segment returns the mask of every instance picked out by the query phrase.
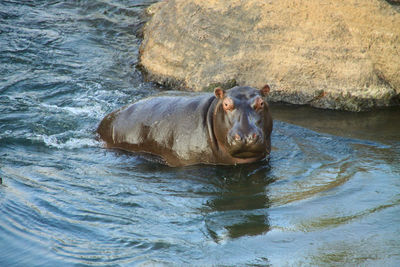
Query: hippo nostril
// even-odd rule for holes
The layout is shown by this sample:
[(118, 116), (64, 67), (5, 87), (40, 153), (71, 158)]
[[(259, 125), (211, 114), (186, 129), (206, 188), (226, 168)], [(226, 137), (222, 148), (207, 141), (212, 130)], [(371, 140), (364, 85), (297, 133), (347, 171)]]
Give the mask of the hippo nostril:
[(241, 144), (241, 143), (249, 145), (255, 144), (255, 143), (259, 142), (260, 138), (260, 135), (257, 133), (252, 132), (254, 133), (250, 133), (243, 136), (239, 133), (232, 134), (230, 138), (231, 141), (237, 144)]
[(236, 141), (240, 141), (241, 139), (240, 135), (239, 134), (235, 134), (234, 137), (234, 138)]
[(259, 135), (256, 133), (252, 133), (251, 135), (250, 133), (246, 139), (247, 143), (252, 144), (257, 142), (259, 138)]

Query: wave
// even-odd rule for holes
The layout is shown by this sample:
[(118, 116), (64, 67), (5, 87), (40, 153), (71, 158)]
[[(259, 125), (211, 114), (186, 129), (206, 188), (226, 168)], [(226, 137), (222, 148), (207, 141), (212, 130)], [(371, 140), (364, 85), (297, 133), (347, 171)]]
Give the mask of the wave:
[(96, 115), (96, 117), (104, 113), (101, 106), (99, 105), (84, 107), (68, 107), (70, 106), (64, 107), (60, 107), (56, 105), (46, 104), (41, 104), (41, 106), (49, 110), (50, 111), (55, 111), (71, 113), (73, 115)]
[(70, 138), (64, 141), (64, 140), (56, 135), (50, 135), (52, 136), (44, 135), (40, 135), (40, 137), (45, 144), (46, 146), (59, 149), (76, 149), (80, 148), (97, 147), (101, 146), (101, 142), (96, 140), (93, 138)]

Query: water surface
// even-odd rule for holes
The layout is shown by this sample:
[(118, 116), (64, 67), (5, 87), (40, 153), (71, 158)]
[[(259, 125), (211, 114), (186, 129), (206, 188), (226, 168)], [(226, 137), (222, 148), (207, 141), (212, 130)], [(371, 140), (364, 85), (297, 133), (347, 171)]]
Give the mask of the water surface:
[(0, 266), (125, 266), (153, 264), (178, 265), (270, 265), (274, 266), (329, 265), (398, 266), (400, 262), (400, 139), (399, 109), (356, 114), (282, 105), (271, 105), (275, 122), (272, 140), (273, 150), (269, 162), (237, 166), (194, 166), (182, 168), (171, 168), (135, 155), (104, 149), (93, 133), (102, 117), (116, 108), (161, 91), (155, 84), (144, 82), (136, 68), (140, 38), (140, 29), (144, 22), (143, 9), (153, 1), (0, 1), (0, 179)]

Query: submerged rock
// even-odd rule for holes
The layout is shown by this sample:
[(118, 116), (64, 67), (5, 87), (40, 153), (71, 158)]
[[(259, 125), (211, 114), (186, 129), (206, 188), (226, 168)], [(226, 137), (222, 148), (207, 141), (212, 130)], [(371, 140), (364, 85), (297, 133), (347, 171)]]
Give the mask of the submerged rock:
[(140, 50), (140, 64), (149, 79), (166, 85), (194, 91), (206, 90), (216, 85), (235, 84), (261, 87), (266, 83), (271, 85), (270, 101), (280, 101), (297, 104), (308, 104), (316, 107), (357, 111), (375, 107), (399, 105), (400, 93), (400, 13), (384, 0), (347, 0), (327, 1), (313, 0), (293, 1), (289, 0), (273, 1), (247, 0), (220, 1), (204, 0), (169, 0), (160, 2), (149, 8), (152, 17), (146, 25), (144, 31), (144, 38)]

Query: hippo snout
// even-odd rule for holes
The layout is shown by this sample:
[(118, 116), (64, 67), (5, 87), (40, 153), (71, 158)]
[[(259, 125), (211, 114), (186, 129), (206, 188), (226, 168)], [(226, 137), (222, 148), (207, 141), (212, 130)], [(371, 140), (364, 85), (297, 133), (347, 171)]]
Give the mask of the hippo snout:
[(262, 143), (263, 137), (262, 138), (262, 133), (258, 131), (253, 131), (245, 134), (241, 132), (237, 131), (231, 131), (231, 132), (228, 136), (228, 143), (232, 146), (249, 146)]
[(232, 156), (239, 158), (252, 158), (259, 157), (265, 154), (266, 151), (265, 146), (266, 148), (265, 139), (263, 133), (256, 130), (245, 133), (238, 131), (230, 131), (227, 137), (228, 145), (227, 149)]

